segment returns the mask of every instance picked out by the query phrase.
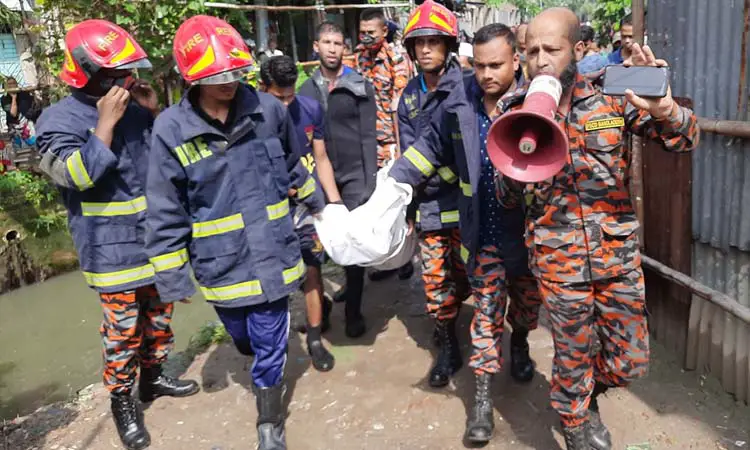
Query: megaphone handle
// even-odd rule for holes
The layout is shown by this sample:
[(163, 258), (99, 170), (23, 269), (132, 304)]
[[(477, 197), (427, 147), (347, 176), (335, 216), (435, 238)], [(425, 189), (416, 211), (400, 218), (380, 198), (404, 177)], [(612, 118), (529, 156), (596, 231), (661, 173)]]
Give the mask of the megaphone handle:
[(537, 134), (536, 130), (530, 128), (525, 130), (524, 130), (522, 134), (518, 144), (520, 152), (525, 155), (529, 155), (535, 152), (537, 145)]

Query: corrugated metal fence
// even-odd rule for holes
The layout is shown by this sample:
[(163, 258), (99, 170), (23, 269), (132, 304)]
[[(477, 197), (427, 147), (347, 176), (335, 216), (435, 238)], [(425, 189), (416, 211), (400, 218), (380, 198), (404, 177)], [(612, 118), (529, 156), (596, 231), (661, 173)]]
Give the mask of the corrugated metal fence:
[[(726, 120), (748, 120), (748, 87), (750, 83), (750, 73), (747, 69), (750, 52), (747, 38), (750, 27), (750, 0), (651, 0), (649, 4), (647, 23), (649, 42), (659, 56), (668, 60), (672, 68), (672, 84), (675, 95), (692, 99), (696, 113), (702, 117)], [(736, 298), (743, 305), (750, 305), (750, 141), (703, 133), (701, 145), (693, 154), (692, 218), (693, 240), (692, 278)], [(687, 368), (708, 371), (720, 378), (725, 388), (740, 399), (750, 402), (750, 326), (700, 298), (692, 298), (685, 362)]]

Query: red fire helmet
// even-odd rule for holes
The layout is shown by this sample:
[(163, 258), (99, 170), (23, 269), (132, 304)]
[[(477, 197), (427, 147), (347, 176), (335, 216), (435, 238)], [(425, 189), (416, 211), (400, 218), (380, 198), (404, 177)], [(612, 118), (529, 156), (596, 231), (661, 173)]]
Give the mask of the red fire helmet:
[(435, 35), (444, 36), (458, 38), (458, 25), (456, 17), (448, 8), (431, 0), (427, 0), (411, 13), (403, 34), (405, 41), (415, 37)]
[(197, 84), (224, 84), (242, 79), (256, 64), (241, 36), (233, 27), (223, 20), (211, 16), (199, 15), (187, 19), (179, 28), (174, 39), (173, 52), (178, 68), (182, 76), (187, 82)]
[(107, 21), (94, 19), (84, 21), (72, 27), (67, 33), (65, 39), (65, 59), (60, 77), (65, 83), (75, 88), (83, 88), (100, 69), (132, 69), (139, 68), (148, 69), (152, 67), (145, 52), (129, 33), (117, 25)]

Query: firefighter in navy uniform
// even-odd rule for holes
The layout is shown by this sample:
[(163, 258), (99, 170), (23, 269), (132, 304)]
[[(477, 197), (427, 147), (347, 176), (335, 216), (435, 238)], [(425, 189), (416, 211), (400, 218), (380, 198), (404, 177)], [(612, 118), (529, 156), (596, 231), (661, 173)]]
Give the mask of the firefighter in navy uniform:
[(189, 271), (190, 264), (203, 296), (212, 304), (239, 351), (245, 355), (256, 354), (251, 369), (258, 412), (257, 425), (259, 448), (263, 450), (285, 450), (285, 413), (283, 409), (283, 373), (286, 360), (289, 326), (289, 296), (298, 289), (306, 271), (290, 213), (288, 190), (295, 190), (295, 200), (316, 215), (324, 206), (323, 192), (300, 160), (296, 134), (285, 107), (274, 97), (239, 82), (255, 64), (239, 33), (223, 20), (208, 16), (193, 16), (180, 26), (174, 39), (174, 53), (181, 76), (192, 85), (180, 102), (163, 112), (155, 122), (147, 185), (148, 213), (147, 250), (156, 273), (156, 285), (165, 300), (188, 298), (195, 293)]
[[(444, 93), (441, 102), (420, 120), (420, 133), (394, 165), (388, 175), (398, 182), (418, 186), (441, 174), (446, 167), (455, 168), (460, 192), (458, 203), (461, 245), (459, 253), (467, 269), (472, 295), (476, 301), (471, 329), (472, 353), (469, 364), (475, 375), (475, 398), (466, 423), (465, 440), (474, 443), (485, 443), (492, 439), (494, 428), (492, 393), (492, 376), (500, 370), (504, 301), (507, 293), (504, 289), (506, 275), (501, 258), (485, 258), (483, 237), (486, 233), (482, 217), (486, 210), (484, 194), (479, 191), (485, 184), (479, 127), (476, 111), (467, 95), (469, 84), (464, 80), (457, 88)], [(424, 26), (449, 31), (456, 27), (456, 17), (443, 6), (428, 0), (412, 13), (405, 29), (406, 37), (414, 29)], [(520, 339), (512, 339), (512, 347), (518, 347), (517, 351), (511, 351), (511, 374), (517, 381), (529, 381), (534, 372), (533, 362), (529, 356), (527, 330), (521, 330)], [(460, 64), (449, 64), (441, 78), (441, 82), (463, 77)], [(537, 296), (531, 302), (529, 310), (538, 308)], [(522, 221), (518, 226), (518, 236), (522, 231)], [(533, 319), (536, 314), (529, 314), (529, 319)]]
[(154, 286), (154, 270), (144, 251), (147, 159), (150, 134), (158, 105), (154, 91), (146, 84), (131, 77), (132, 68), (151, 68), (146, 54), (132, 37), (120, 27), (102, 20), (87, 20), (72, 27), (65, 37), (65, 60), (60, 78), (72, 88), (72, 94), (44, 111), (37, 124), (39, 150), (42, 156), (40, 167), (60, 188), (69, 217), (69, 226), (79, 257), (81, 268), (87, 283), (99, 293), (104, 314), (101, 330), (104, 347), (104, 383), (110, 393), (113, 417), (123, 444), (130, 449), (144, 449), (151, 443), (139, 408), (132, 396), (138, 365), (141, 370), (139, 393), (141, 401), (148, 402), (161, 395), (186, 396), (200, 391), (197, 382), (174, 380), (162, 374), (161, 367), (173, 345), (173, 335), (170, 326), (174, 303), (181, 298), (160, 299)]
[[(411, 210), (416, 210), (416, 225), (419, 232), (420, 255), (422, 262), (422, 274), (427, 302), (427, 312), (435, 321), (435, 331), (436, 343), (440, 350), (435, 364), (430, 373), (429, 382), (432, 387), (442, 387), (448, 384), (452, 375), (462, 367), (462, 359), (455, 331), (456, 321), (461, 303), (468, 295), (469, 287), (465, 268), (460, 256), (460, 241), (458, 204), (460, 193), (455, 165), (442, 167), (418, 188)], [(447, 22), (455, 26), (445, 28), (431, 21), (428, 14), (419, 14), (416, 22), (410, 22), (403, 38), (410, 58), (419, 63), (420, 74), (408, 83), (402, 95), (398, 108), (400, 143), (406, 149), (414, 143), (429, 124), (429, 119), (453, 90), (463, 90), (462, 72), (449, 69), (459, 63), (449, 54), (457, 48), (458, 28), (455, 21)]]

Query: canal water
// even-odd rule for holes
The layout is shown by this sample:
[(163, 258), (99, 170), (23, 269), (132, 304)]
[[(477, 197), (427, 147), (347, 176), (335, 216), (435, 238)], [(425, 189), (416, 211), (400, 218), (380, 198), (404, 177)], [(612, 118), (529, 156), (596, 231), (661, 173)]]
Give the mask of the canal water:
[[(86, 285), (81, 274), (75, 272), (56, 277), (44, 282), (22, 288), (0, 296), (0, 419), (11, 419), (18, 415), (24, 415), (48, 403), (68, 399), (80, 389), (92, 383), (100, 383), (102, 362), (99, 329), (102, 313), (96, 293)], [(176, 340), (176, 351), (184, 350), (190, 338), (204, 323), (216, 320), (215, 312), (197, 295), (191, 304), (177, 304), (173, 324)]]

